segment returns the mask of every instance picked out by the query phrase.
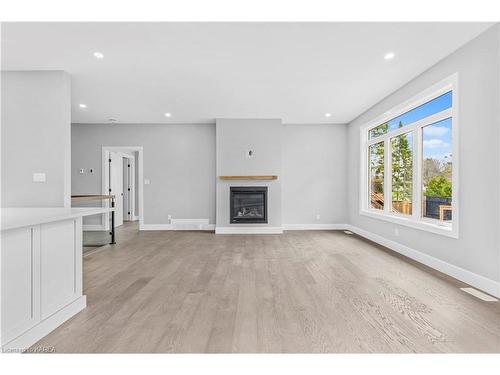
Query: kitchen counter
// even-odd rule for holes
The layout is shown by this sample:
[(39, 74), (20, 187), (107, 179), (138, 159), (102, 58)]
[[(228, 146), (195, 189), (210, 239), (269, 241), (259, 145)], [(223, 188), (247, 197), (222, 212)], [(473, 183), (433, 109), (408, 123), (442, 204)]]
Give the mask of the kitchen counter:
[(1, 219), (0, 230), (3, 231), (35, 225), (86, 216), (94, 215), (113, 211), (115, 208), (97, 207), (84, 207), (79, 208), (1, 208)]
[(0, 255), (0, 274), (2, 285), (0, 293), (1, 305), (0, 344), (3, 352), (17, 352), (25, 350), (70, 318), (86, 307), (86, 297), (82, 292), (82, 217), (113, 211), (113, 208), (91, 207), (81, 208), (1, 208)]

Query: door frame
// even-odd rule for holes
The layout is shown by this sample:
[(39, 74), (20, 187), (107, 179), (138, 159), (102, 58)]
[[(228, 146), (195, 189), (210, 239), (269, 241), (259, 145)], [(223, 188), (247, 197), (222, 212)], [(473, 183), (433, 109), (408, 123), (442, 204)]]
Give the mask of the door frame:
[[(143, 183), (143, 146), (102, 146), (101, 159), (101, 190), (103, 195), (108, 195), (109, 193), (108, 187), (109, 175), (109, 171), (107, 165), (107, 153), (111, 151), (130, 155), (131, 152), (138, 152), (138, 161), (136, 166), (138, 175), (138, 201), (139, 207), (138, 212), (139, 228), (142, 229), (144, 222), (144, 214)], [(110, 214), (108, 213), (103, 214), (104, 220), (103, 227), (104, 225), (105, 230), (109, 230), (109, 220)], [(104, 200), (103, 207), (110, 207), (110, 203), (109, 200)], [(137, 216), (137, 214), (134, 210), (134, 215)]]

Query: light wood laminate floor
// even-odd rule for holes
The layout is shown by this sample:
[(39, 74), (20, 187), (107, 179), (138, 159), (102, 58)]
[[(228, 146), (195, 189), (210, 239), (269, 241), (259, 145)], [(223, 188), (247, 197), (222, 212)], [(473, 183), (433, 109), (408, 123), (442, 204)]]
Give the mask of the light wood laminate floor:
[(460, 290), (464, 284), (353, 235), (349, 236), (340, 231), (300, 231), (277, 235), (216, 235), (210, 232), (160, 231), (139, 232), (135, 224), (127, 224), (118, 229), (118, 245), (102, 247), (84, 257), (84, 291), (88, 299), (88, 307), (40, 341), (36, 346), (54, 346), (56, 352), (148, 352), (176, 353), (185, 352), (203, 353), (362, 352), (406, 353), (463, 352), (500, 352), (500, 302), (484, 302)]

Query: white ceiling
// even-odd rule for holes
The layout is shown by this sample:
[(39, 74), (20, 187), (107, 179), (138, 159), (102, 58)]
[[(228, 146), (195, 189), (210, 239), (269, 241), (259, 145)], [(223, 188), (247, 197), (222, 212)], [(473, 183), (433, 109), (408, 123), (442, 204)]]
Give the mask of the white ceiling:
[[(2, 25), (2, 70), (65, 70), (72, 75), (72, 123), (102, 123), (113, 117), (123, 123), (188, 123), (213, 122), (215, 118), (281, 118), (286, 123), (346, 123), (407, 82), (491, 26), (487, 23), (9, 23)], [(387, 63), (382, 56), (392, 50), (397, 56)], [(99, 60), (93, 57), (95, 51), (103, 52), (105, 59)], [(87, 104), (87, 109), (79, 109), (79, 103)], [(165, 118), (165, 112), (172, 112), (172, 118)], [(324, 115), (328, 112), (332, 114), (328, 119)]]

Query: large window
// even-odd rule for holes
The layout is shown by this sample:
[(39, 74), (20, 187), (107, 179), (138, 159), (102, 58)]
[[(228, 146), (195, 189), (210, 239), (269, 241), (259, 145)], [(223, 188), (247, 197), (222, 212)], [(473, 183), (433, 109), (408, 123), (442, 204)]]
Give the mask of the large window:
[(410, 101), (394, 109), (380, 119), (361, 128), (362, 177), (361, 198), (361, 213), (394, 222), (456, 237), (458, 236), (457, 174), (458, 170), (453, 152), (457, 150), (456, 87), (456, 75), (434, 86)]

